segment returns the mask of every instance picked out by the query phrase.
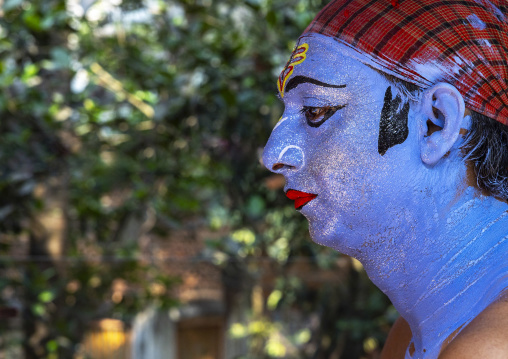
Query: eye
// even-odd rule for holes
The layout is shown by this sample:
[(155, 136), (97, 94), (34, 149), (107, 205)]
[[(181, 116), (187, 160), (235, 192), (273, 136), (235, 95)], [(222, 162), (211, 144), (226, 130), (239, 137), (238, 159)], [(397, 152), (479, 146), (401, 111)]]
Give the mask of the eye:
[(303, 106), (300, 112), (305, 115), (308, 125), (312, 127), (318, 127), (331, 117), (336, 111), (345, 107), (347, 105), (340, 105), (338, 106), (314, 107), (307, 106)]

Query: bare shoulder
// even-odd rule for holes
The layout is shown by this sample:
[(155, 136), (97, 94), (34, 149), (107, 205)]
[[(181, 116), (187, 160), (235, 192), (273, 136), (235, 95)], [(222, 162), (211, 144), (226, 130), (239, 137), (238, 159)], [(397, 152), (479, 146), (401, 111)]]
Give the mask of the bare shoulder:
[(395, 322), (390, 331), (386, 342), (383, 348), (380, 359), (404, 359), (406, 350), (411, 340), (412, 334), (409, 326), (407, 322), (400, 316)]
[(508, 358), (508, 343), (506, 335), (508, 332), (508, 299), (506, 296), (504, 299), (492, 304), (487, 308), (478, 316), (447, 345), (443, 349), (438, 359), (470, 359), (475, 358), (504, 359)]

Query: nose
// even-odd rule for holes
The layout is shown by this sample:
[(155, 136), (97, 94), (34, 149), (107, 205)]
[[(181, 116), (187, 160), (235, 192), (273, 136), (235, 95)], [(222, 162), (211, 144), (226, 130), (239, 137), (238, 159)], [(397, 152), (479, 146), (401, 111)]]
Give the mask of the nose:
[(277, 173), (282, 173), (290, 171), (297, 171), (305, 165), (305, 156), (300, 144), (299, 136), (295, 136), (296, 131), (285, 124), (285, 126), (276, 126), (273, 131), (265, 147), (263, 154), (263, 163), (268, 170)]

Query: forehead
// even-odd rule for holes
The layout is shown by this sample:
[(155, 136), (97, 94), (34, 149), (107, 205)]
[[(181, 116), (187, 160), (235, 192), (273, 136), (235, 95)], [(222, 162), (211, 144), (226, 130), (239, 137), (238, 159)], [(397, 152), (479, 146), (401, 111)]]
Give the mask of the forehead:
[[(317, 34), (312, 34), (300, 38), (290, 59), (278, 78), (278, 87), (282, 98), (287, 92), (292, 90), (292, 87), (286, 87), (292, 78), (302, 76), (328, 84), (335, 85), (346, 85), (348, 92), (353, 91), (364, 91), (366, 86), (379, 83), (380, 78), (384, 80), (381, 75), (358, 59), (362, 56), (354, 53), (356, 51), (344, 45), (329, 37)], [(368, 58), (364, 61), (368, 63)]]

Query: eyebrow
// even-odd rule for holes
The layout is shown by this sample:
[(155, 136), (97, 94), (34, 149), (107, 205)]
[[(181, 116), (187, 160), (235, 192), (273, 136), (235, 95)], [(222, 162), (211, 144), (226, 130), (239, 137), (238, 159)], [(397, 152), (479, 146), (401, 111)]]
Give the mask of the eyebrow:
[(344, 85), (334, 85), (325, 83), (309, 77), (299, 75), (294, 77), (290, 79), (286, 86), (285, 93), (287, 93), (298, 86), (299, 85), (305, 83), (309, 83), (323, 87), (334, 88), (344, 88), (346, 87), (345, 83)]

